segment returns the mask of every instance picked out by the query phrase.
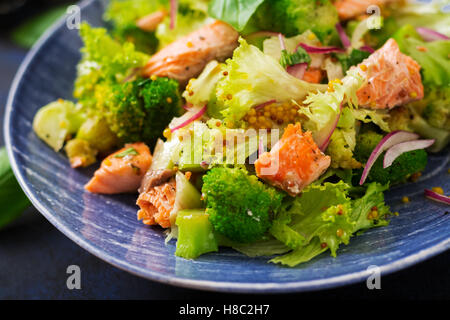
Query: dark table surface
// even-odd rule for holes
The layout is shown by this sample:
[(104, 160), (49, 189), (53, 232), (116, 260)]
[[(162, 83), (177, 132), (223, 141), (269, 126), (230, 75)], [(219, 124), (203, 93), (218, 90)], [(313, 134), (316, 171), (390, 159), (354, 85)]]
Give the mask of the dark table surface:
[[(26, 210), (20, 219), (6, 229), (0, 231), (0, 299), (194, 299), (211, 300), (238, 299), (244, 302), (250, 296), (206, 292), (174, 287), (142, 279), (115, 268), (92, 255), (68, 239), (33, 208)], [(450, 299), (450, 250), (417, 265), (390, 275), (381, 275), (381, 290), (369, 290), (364, 283), (318, 292), (272, 296), (268, 299), (364, 299), (381, 298), (404, 299)], [(6, 40), (0, 38), (0, 117), (2, 121), (9, 87), (16, 71), (26, 54), (26, 50), (16, 47)], [(78, 265), (81, 270), (81, 290), (69, 290), (65, 284), (68, 276), (66, 272), (68, 265)], [(3, 133), (0, 129), (0, 144), (3, 144)]]

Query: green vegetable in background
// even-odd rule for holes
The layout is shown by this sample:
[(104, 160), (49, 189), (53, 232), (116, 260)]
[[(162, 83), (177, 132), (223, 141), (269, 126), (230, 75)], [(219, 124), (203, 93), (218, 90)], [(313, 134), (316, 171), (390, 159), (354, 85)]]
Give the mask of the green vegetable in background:
[(28, 48), (32, 46), (45, 31), (48, 28), (60, 17), (65, 14), (67, 6), (53, 8), (25, 22), (12, 31), (11, 36), (12, 40), (23, 47)]
[(236, 30), (240, 32), (244, 30), (248, 23), (250, 19), (264, 0), (212, 0), (209, 6), (209, 14), (216, 19), (224, 21), (228, 23), (233, 26)]
[(2, 146), (0, 149), (0, 202), (2, 205), (2, 209), (0, 212), (0, 228), (5, 226), (19, 216), (30, 204), (28, 199), (23, 192), (16, 180), (11, 168), (7, 154), (6, 149)]

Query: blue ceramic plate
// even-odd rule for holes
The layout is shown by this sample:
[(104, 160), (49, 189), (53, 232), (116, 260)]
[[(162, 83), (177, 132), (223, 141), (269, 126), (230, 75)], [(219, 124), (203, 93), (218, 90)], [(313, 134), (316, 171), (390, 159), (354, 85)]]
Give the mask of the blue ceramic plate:
[[(146, 278), (178, 286), (230, 292), (289, 292), (324, 289), (362, 281), (369, 275), (367, 268), (372, 265), (380, 266), (382, 275), (402, 269), (444, 251), (450, 247), (450, 215), (444, 214), (449, 207), (424, 199), (423, 192), (425, 187), (441, 186), (448, 191), (450, 187), (448, 151), (431, 157), (428, 168), (419, 182), (395, 188), (387, 192), (387, 201), (400, 216), (392, 218), (390, 226), (373, 230), (352, 239), (350, 245), (341, 247), (337, 259), (325, 254), (295, 269), (267, 263), (267, 258), (248, 258), (229, 249), (223, 249), (218, 253), (208, 254), (194, 261), (174, 257), (175, 245), (173, 241), (165, 245), (163, 229), (144, 226), (136, 220), (135, 196), (104, 196), (87, 193), (82, 189), (94, 170), (73, 170), (63, 154), (54, 152), (35, 136), (32, 130), (32, 118), (40, 107), (58, 98), (71, 99), (73, 81), (76, 75), (76, 65), (80, 58), (79, 50), (82, 44), (78, 36), (78, 30), (68, 30), (65, 21), (60, 21), (44, 36), (28, 55), (14, 81), (7, 106), (5, 124), (6, 143), (14, 171), (22, 187), (37, 209), (63, 233), (91, 253), (121, 269)], [(82, 18), (95, 26), (101, 26), (103, 7), (99, 1), (88, 1), (81, 4)], [(406, 195), (410, 197), (411, 203), (402, 204), (400, 198)]]

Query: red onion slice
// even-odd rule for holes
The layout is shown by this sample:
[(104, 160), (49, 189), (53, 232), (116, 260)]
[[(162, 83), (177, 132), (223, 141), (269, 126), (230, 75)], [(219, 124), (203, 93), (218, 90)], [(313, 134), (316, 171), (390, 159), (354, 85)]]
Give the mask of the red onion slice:
[(351, 46), (351, 42), (350, 40), (345, 32), (345, 31), (341, 24), (338, 22), (335, 26), (335, 27), (340, 38), (341, 42), (345, 48), (347, 48)]
[(278, 36), (280, 43), (281, 50), (286, 50), (286, 44), (285, 46), (284, 36), (280, 33), (279, 32)]
[(415, 140), (420, 136), (417, 134), (405, 131), (393, 131), (385, 136), (379, 143), (372, 152), (366, 164), (359, 182), (360, 185), (364, 184), (365, 181), (369, 173), (371, 168), (377, 159), (384, 151), (397, 144), (408, 141)]
[(426, 140), (415, 140), (403, 142), (397, 144), (389, 148), (386, 153), (384, 157), (383, 164), (383, 168), (387, 168), (394, 162), (397, 157), (406, 152), (420, 149), (424, 149), (430, 147), (436, 141), (433, 139)]
[(308, 64), (306, 63), (299, 63), (299, 64), (288, 66), (287, 69), (286, 69), (289, 74), (297, 78), (298, 79), (302, 80), (307, 69)]
[(369, 53), (373, 53), (376, 51), (373, 48), (367, 45), (363, 45), (365, 46), (361, 46), (359, 49), (359, 50), (369, 52)]
[(169, 125), (171, 132), (173, 132), (181, 128), (186, 126), (192, 122), (202, 117), (204, 113), (205, 113), (207, 109), (207, 105), (206, 104), (203, 108), (193, 107), (179, 118), (177, 118), (174, 124)]
[(253, 107), (256, 110), (258, 110), (266, 106), (276, 102), (276, 100), (274, 99), (272, 100), (268, 100), (270, 101), (265, 102)]
[(446, 196), (447, 195), (442, 195), (431, 190), (427, 189), (425, 189), (424, 192), (426, 197), (432, 200), (443, 203), (449, 205), (450, 205), (450, 197)]
[(175, 28), (176, 22), (176, 17), (178, 9), (178, 1), (176, 0), (170, 0), (170, 28), (171, 30)]
[(297, 51), (298, 47), (301, 46), (306, 52), (311, 53), (319, 53), (323, 54), (336, 52), (345, 53), (345, 49), (337, 47), (321, 47), (311, 46), (304, 43), (299, 43), (296, 48), (295, 51)]
[(426, 41), (446, 40), (450, 40), (450, 37), (449, 37), (434, 30), (428, 28), (422, 27), (417, 27), (416, 30), (422, 38)]
[(339, 111), (332, 126), (330, 131), (327, 135), (324, 141), (319, 147), (319, 149), (323, 152), (325, 151), (328, 146), (330, 142), (331, 137), (335, 130), (340, 119), (340, 118), (342, 111), (343, 106), (343, 102), (341, 102)]

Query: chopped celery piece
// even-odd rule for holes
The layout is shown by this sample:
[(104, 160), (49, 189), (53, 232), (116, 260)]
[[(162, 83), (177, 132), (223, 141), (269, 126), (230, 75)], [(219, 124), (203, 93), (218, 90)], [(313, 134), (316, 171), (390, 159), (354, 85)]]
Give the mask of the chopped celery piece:
[(178, 227), (178, 237), (175, 255), (181, 257), (188, 259), (193, 259), (205, 253), (218, 251), (218, 244), (213, 231), (213, 228), (205, 211), (201, 209), (196, 209), (192, 210), (183, 210), (179, 212), (176, 220), (176, 224)]

